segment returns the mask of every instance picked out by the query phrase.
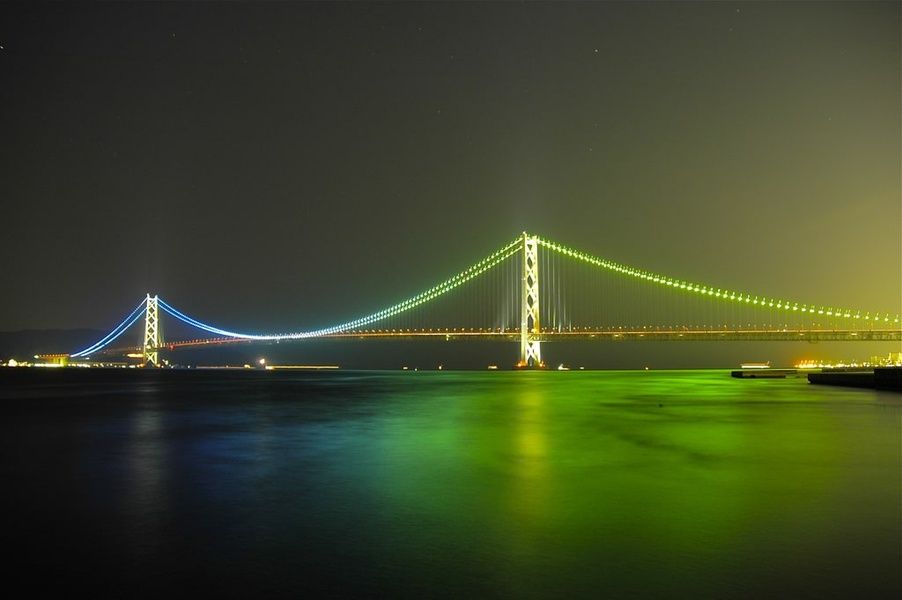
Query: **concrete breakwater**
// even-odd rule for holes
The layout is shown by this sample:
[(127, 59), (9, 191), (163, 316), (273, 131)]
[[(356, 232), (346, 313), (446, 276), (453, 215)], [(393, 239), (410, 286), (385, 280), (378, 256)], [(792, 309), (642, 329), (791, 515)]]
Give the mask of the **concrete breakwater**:
[(902, 367), (877, 367), (872, 370), (862, 371), (842, 371), (832, 372), (828, 370), (817, 373), (808, 373), (809, 382), (815, 384), (868, 388), (883, 390), (902, 391)]

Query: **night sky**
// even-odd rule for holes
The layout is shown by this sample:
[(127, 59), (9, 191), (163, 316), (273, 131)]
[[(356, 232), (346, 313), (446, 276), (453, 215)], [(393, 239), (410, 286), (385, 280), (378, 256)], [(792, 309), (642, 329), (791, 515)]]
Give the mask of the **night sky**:
[(900, 3), (743, 3), (441, 4), (3, 4), (0, 8), (0, 230), (3, 253), (0, 329), (111, 327), (149, 290), (204, 320), (239, 330), (280, 331), (328, 325), (406, 298), (477, 260), (526, 230), (614, 260), (693, 281), (814, 303), (899, 312), (902, 295), (902, 183), (900, 179)]

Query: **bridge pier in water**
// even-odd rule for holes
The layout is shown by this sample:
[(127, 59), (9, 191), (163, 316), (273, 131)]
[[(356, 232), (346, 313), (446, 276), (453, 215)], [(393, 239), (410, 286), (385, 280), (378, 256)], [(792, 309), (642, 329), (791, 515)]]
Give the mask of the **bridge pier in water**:
[(539, 336), (540, 332), (539, 291), (539, 281), (538, 238), (524, 232), (522, 236), (523, 248), (523, 278), (521, 292), (521, 318), (520, 355), (517, 368), (543, 368)]

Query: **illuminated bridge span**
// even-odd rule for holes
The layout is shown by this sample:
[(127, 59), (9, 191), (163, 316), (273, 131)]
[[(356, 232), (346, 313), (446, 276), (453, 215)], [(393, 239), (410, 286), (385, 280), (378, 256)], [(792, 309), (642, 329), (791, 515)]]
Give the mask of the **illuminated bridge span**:
[[(520, 343), (519, 366), (542, 366), (541, 343), (558, 340), (587, 340), (720, 341), (743, 340), (841, 341), (902, 341), (899, 315), (796, 301), (712, 286), (661, 275), (586, 254), (526, 233), (463, 271), (414, 296), (358, 318), (321, 327), (282, 333), (251, 333), (228, 330), (201, 321), (173, 307), (162, 298), (148, 294), (121, 323), (99, 341), (69, 356), (79, 358), (113, 350), (111, 344), (140, 320), (144, 321), (143, 341), (138, 350), (146, 365), (160, 365), (159, 350), (224, 344), (312, 339), (388, 339), (499, 340)], [(164, 342), (160, 319), (161, 311), (183, 324), (204, 332), (205, 338)]]

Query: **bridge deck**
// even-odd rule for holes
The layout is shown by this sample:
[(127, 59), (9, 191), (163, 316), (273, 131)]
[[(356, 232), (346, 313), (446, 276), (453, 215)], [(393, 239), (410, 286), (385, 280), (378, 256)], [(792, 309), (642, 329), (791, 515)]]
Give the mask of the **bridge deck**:
[[(543, 342), (580, 341), (803, 341), (809, 342), (832, 341), (902, 341), (902, 330), (887, 329), (875, 330), (847, 330), (751, 329), (648, 329), (588, 329), (552, 331), (546, 329), (535, 337)], [(474, 340), (520, 342), (520, 332), (512, 330), (412, 330), (373, 330), (338, 333), (317, 337), (288, 341), (301, 341), (314, 339), (393, 340), (402, 341), (425, 340)], [(168, 349), (226, 344), (253, 343), (254, 340), (231, 338), (212, 338), (167, 342), (162, 347)]]
[[(545, 331), (534, 337), (543, 342), (552, 342), (585, 340), (604, 341), (792, 341), (902, 341), (902, 330), (878, 330), (856, 331), (834, 330), (641, 330), (593, 330)], [(433, 331), (397, 331), (393, 332), (351, 332), (326, 336), (331, 339), (444, 339), (448, 340), (463, 339), (479, 339), (500, 341), (519, 342), (520, 332), (480, 331), (439, 332)]]

